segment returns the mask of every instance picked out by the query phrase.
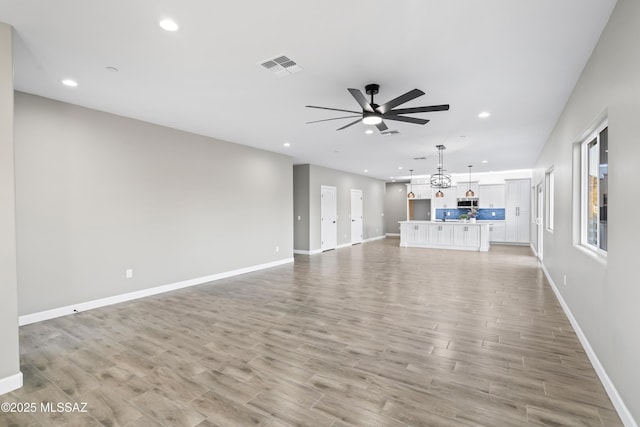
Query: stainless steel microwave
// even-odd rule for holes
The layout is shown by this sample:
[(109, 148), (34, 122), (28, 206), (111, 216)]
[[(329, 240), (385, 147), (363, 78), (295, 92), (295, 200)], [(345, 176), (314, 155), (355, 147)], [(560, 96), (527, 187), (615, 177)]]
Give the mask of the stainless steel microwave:
[(457, 207), (460, 208), (470, 208), (474, 207), (477, 208), (478, 206), (478, 198), (458, 198), (457, 201)]

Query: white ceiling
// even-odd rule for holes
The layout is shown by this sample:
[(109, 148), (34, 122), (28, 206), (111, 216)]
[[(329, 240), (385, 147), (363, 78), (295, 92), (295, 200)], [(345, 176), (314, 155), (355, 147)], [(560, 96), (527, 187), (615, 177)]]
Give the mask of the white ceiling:
[[(295, 163), (311, 163), (387, 180), (392, 176), (407, 176), (412, 168), (418, 176), (436, 170), (436, 144), (446, 144), (445, 166), (451, 173), (467, 171), (467, 164), (474, 164), (474, 172), (530, 168), (553, 127), (617, 0), (445, 0), (290, 0), (214, 2), (210, 0), (120, 0), (98, 1), (76, 0), (0, 0), (0, 20), (15, 27), (15, 85), (18, 90), (292, 156)], [(382, 85), (375, 102), (381, 104), (416, 87), (427, 93), (399, 108), (450, 103), (449, 112), (413, 114), (432, 121), (425, 126), (387, 121), (389, 128), (401, 132), (396, 136), (366, 135), (362, 123), (337, 132), (349, 119), (310, 124), (304, 122), (346, 115), (342, 113), (304, 108), (309, 104), (352, 110), (361, 110), (346, 88), (363, 89), (368, 82)], [(284, 53), (304, 68), (303, 72), (280, 78), (258, 66), (259, 62)], [(172, 34), (159, 28), (159, 19), (172, 17), (181, 29)], [(64, 77), (78, 80), (78, 88), (69, 88), (59, 84)], [(481, 110), (493, 113), (487, 120), (476, 117)], [(118, 67), (118, 72), (107, 71), (106, 67)], [(428, 160), (412, 160), (425, 155)]]

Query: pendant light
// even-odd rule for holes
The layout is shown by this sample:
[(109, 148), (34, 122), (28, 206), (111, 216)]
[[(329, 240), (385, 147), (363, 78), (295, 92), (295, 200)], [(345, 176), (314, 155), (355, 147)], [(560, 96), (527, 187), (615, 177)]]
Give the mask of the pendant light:
[(443, 164), (443, 151), (447, 148), (443, 145), (437, 145), (436, 147), (438, 150), (438, 161), (437, 172), (431, 175), (430, 180), (431, 187), (439, 189), (439, 190), (436, 194), (436, 197), (444, 197), (444, 193), (440, 190), (451, 187), (451, 179), (450, 175), (444, 173), (445, 170)]
[(409, 200), (410, 199), (414, 199), (415, 197), (415, 195), (412, 190), (412, 176), (413, 170), (410, 170), (411, 175), (410, 182), (410, 191), (407, 196)]
[(470, 187), (471, 183), (471, 171), (472, 165), (468, 165), (469, 171), (469, 178), (468, 187), (469, 187), (466, 193), (465, 192), (466, 197), (474, 197), (475, 193), (472, 191)]

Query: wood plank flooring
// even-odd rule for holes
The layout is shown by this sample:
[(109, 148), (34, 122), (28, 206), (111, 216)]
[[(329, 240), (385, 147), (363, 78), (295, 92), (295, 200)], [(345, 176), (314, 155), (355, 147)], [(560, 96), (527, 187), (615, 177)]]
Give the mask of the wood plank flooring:
[(19, 391), (0, 396), (0, 402), (87, 402), (87, 413), (0, 413), (1, 426), (335, 426), (472, 426), (571, 425), (608, 427), (622, 425), (567, 319), (528, 247), (493, 246), (488, 253), (399, 248), (397, 238), (386, 239), (312, 256), (299, 256), (292, 264), (169, 293), (21, 327), (21, 360), (25, 384)]

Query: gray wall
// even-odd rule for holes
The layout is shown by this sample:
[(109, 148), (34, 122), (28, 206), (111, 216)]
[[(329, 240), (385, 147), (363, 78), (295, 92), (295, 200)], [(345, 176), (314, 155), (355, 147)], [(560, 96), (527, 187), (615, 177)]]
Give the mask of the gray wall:
[(310, 165), (307, 164), (303, 165), (295, 165), (293, 168), (293, 187), (294, 209), (294, 249), (309, 251), (310, 226), (309, 221), (309, 214), (310, 204), (309, 200), (310, 192), (309, 182), (310, 176)]
[(0, 380), (15, 375), (19, 373), (18, 326), (17, 301), (15, 208), (14, 177), (13, 94), (12, 37), (12, 27), (0, 22), (0, 344)]
[(385, 213), (385, 232), (390, 233), (399, 234), (400, 232), (398, 221), (406, 221), (407, 217), (407, 187), (406, 183), (386, 183), (386, 188), (384, 209)]
[[(545, 231), (543, 238), (544, 264), (616, 388), (637, 422), (640, 421), (640, 336), (637, 329), (640, 324), (640, 288), (637, 271), (640, 231), (636, 219), (640, 210), (640, 201), (638, 189), (638, 165), (640, 154), (638, 119), (640, 115), (640, 61), (637, 43), (640, 38), (640, 2), (633, 0), (619, 0), (609, 21), (566, 106), (540, 156), (532, 182), (536, 184), (544, 179), (544, 172), (553, 165), (555, 173), (555, 224), (553, 233)], [(608, 114), (609, 132), (609, 219), (608, 254), (606, 258), (598, 257), (574, 244), (573, 231), (577, 226), (579, 184), (573, 180), (572, 147), (604, 112)], [(567, 278), (567, 284), (563, 285), (564, 274)]]
[[(296, 236), (296, 242), (300, 242), (301, 246), (294, 249), (308, 251), (319, 250), (321, 246), (320, 233), (320, 209), (321, 185), (333, 186), (337, 188), (337, 221), (338, 245), (351, 243), (351, 223), (350, 219), (351, 207), (351, 189), (358, 189), (363, 191), (363, 240), (384, 235), (384, 203), (385, 185), (383, 181), (314, 165), (295, 165), (294, 169), (295, 179), (306, 174), (308, 178), (308, 195), (304, 194), (306, 183), (302, 181), (300, 187), (296, 189), (296, 198), (305, 196), (309, 203), (308, 218), (308, 236)], [(299, 228), (296, 224), (296, 234), (300, 229), (304, 235), (306, 230), (302, 224)], [(308, 241), (308, 246), (304, 244)]]
[[(23, 315), (45, 310), (290, 258), (293, 250), (293, 204), (292, 162), (289, 157), (217, 140), (22, 93), (16, 93), (15, 106), (17, 233), (19, 293), (19, 313)], [(134, 269), (134, 279), (125, 279), (127, 268)]]

